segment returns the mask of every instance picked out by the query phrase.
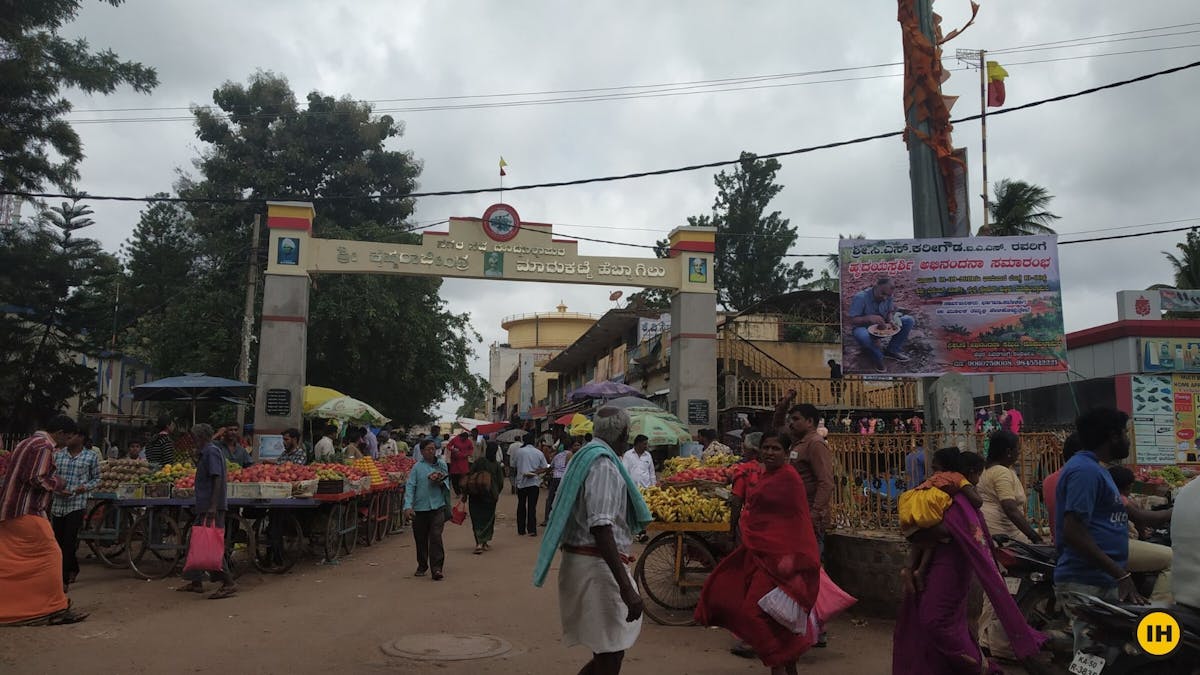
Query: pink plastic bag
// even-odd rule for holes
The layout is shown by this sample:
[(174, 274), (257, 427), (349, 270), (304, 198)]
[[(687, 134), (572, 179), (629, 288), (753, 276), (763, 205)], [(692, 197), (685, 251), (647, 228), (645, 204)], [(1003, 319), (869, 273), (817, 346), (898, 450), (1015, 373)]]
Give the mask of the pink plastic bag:
[(452, 509), (451, 522), (456, 525), (460, 525), (464, 523), (468, 516), (468, 511), (466, 501), (461, 501), (456, 503)]
[(818, 596), (812, 613), (821, 625), (827, 623), (836, 616), (857, 602), (856, 598), (851, 596), (834, 583), (828, 576), (822, 566), (820, 570), (820, 582)]
[(189, 546), (184, 571), (222, 571), (225, 548), (224, 528), (210, 525), (197, 524), (191, 528)]

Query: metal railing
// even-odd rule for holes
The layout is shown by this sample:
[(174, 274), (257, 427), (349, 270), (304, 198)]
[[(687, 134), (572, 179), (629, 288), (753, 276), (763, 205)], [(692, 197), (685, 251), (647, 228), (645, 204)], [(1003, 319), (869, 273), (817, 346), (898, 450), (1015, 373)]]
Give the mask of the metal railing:
[(879, 409), (912, 410), (920, 408), (922, 404), (917, 381), (910, 379), (888, 382), (873, 381), (850, 377), (838, 380), (823, 378), (773, 378), (737, 377), (735, 397), (728, 399), (727, 406), (763, 409), (773, 409), (789, 389), (796, 389), (798, 401), (814, 404), (819, 408), (854, 409)]
[[(833, 509), (835, 522), (839, 528), (878, 530), (899, 530), (899, 519), (897, 503), (900, 492), (908, 488), (905, 472), (905, 456), (919, 446), (925, 448), (929, 456), (936, 448), (957, 446), (964, 450), (983, 451), (985, 436), (973, 433), (876, 434), (867, 435), (847, 434), (829, 434), (827, 439), (833, 454), (835, 488)], [(1042, 479), (1062, 466), (1061, 451), (1064, 433), (1022, 433), (1021, 437), (1021, 458), (1014, 467), (1022, 481), (1028, 497), (1027, 516), (1034, 527), (1046, 527), (1049, 517), (1039, 490)]]

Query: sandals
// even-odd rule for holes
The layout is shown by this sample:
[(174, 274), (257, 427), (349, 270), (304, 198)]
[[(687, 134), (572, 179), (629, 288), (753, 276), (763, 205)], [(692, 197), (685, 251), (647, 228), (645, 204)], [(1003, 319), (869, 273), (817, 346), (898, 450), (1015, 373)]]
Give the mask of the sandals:
[(48, 618), (47, 625), (51, 626), (72, 624), (81, 622), (86, 619), (89, 615), (88, 613), (76, 613), (68, 609), (60, 612)]
[(476, 555), (480, 555), (483, 553), (484, 549), (481, 545), (480, 546), (476, 546), (473, 552)]
[(235, 587), (222, 586), (207, 597), (211, 600), (217, 600), (232, 597), (237, 593), (237, 588)]
[(191, 584), (186, 584), (186, 585), (175, 588), (175, 592), (182, 592), (195, 593), (202, 594), (204, 591), (203, 586), (199, 586)]

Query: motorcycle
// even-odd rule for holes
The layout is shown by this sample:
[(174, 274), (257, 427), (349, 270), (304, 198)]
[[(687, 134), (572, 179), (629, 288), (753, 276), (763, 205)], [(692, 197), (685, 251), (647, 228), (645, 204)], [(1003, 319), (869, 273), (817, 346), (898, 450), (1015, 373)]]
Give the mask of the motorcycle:
[(1174, 605), (1166, 609), (1178, 622), (1182, 633), (1181, 642), (1170, 655), (1158, 657), (1145, 652), (1138, 643), (1136, 632), (1143, 616), (1156, 611), (1162, 611), (1164, 607), (1120, 605), (1109, 603), (1090, 595), (1072, 594), (1078, 603), (1077, 611), (1093, 642), (1093, 646), (1075, 654), (1068, 672), (1076, 675), (1200, 675), (1200, 612), (1181, 605)]

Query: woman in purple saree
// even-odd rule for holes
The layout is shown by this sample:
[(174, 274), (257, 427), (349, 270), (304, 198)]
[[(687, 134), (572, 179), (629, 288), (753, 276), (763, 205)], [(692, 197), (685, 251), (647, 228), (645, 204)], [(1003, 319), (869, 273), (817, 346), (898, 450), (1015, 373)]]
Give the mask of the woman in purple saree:
[(901, 608), (894, 635), (893, 675), (998, 675), (1004, 672), (986, 659), (968, 630), (967, 601), (971, 577), (977, 578), (994, 607), (1018, 658), (1028, 663), (1037, 653), (1048, 637), (1029, 627), (1010, 595), (995, 563), (989, 544), (990, 536), (980, 514), (960, 492), (943, 516), (943, 524), (953, 541), (937, 545), (927, 569), (923, 590), (906, 596)]

